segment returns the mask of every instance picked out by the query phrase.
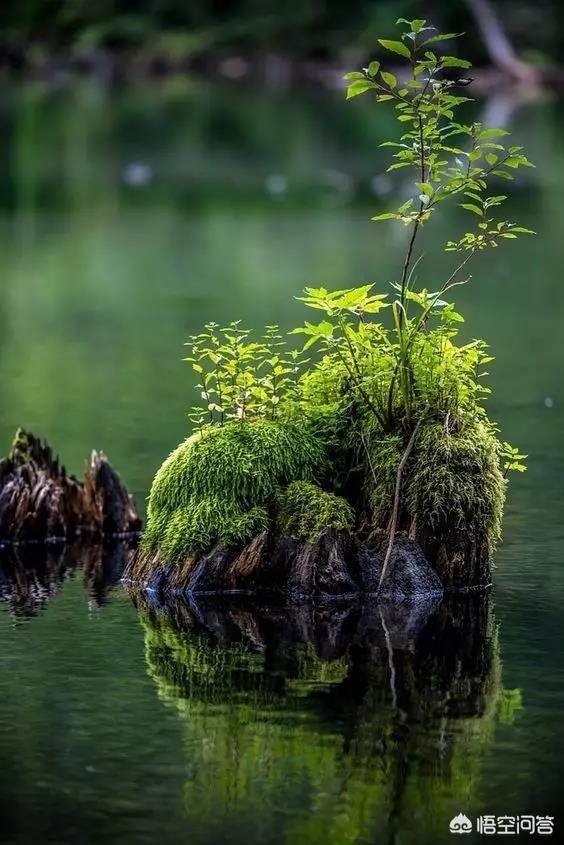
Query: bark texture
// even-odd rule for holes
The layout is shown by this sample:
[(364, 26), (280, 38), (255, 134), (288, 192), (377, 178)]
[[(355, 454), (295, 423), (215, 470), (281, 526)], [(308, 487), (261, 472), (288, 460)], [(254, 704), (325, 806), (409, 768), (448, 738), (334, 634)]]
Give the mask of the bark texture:
[(194, 556), (180, 561), (168, 562), (158, 555), (139, 549), (125, 573), (125, 580), (165, 595), (184, 594), (197, 596), (241, 592), (285, 593), (296, 599), (311, 597), (330, 599), (380, 593), (382, 597), (400, 602), (406, 599), (442, 595), (442, 582), (426, 560), (418, 544), (404, 537), (398, 537), (390, 554), (386, 573), (380, 590), (380, 578), (387, 545), (384, 541), (372, 548), (361, 545), (343, 532), (328, 528), (315, 543), (296, 540), (286, 536), (271, 537), (268, 533), (261, 534), (240, 550), (218, 545), (208, 554), (200, 557)]
[(16, 435), (11, 453), (0, 461), (0, 542), (11, 542), (65, 540), (82, 533), (89, 533), (101, 537), (137, 532), (142, 526), (133, 498), (128, 492), (103, 452), (93, 452), (86, 464), (84, 483), (68, 473), (47, 442), (20, 428)]

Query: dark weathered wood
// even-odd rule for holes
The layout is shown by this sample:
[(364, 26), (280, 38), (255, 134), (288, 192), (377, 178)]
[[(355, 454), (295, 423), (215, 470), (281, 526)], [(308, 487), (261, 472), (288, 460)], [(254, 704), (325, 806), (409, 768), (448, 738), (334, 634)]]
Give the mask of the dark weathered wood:
[(119, 476), (102, 452), (93, 452), (86, 466), (84, 483), (68, 473), (47, 442), (22, 429), (18, 429), (9, 457), (0, 460), (0, 541), (22, 542), (31, 541), (64, 540), (82, 533), (90, 533), (99, 536), (113, 536), (139, 531), (141, 523), (134, 501), (122, 483)]
[(240, 549), (218, 545), (206, 555), (194, 555), (183, 560), (169, 562), (162, 554), (138, 549), (124, 575), (124, 581), (151, 589), (162, 595), (218, 595), (235, 592), (286, 594), (294, 598), (311, 597), (329, 599), (381, 593), (383, 597), (399, 600), (442, 594), (442, 582), (425, 559), (417, 542), (398, 536), (389, 559), (386, 576), (381, 580), (382, 565), (386, 550), (384, 540), (371, 547), (364, 546), (348, 535), (328, 528), (316, 542), (298, 541), (286, 536), (262, 534)]

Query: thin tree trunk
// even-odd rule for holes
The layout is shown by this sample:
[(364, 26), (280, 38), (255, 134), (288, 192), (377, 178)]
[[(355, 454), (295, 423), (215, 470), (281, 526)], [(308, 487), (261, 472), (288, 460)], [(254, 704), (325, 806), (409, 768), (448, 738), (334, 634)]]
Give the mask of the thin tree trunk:
[(395, 489), (392, 517), (390, 527), (388, 544), (380, 576), (378, 588), (378, 592), (380, 592), (384, 581), (395, 538), (400, 500), (402, 474), (408, 459), (413, 449), (419, 428), (422, 422), (421, 418), (417, 423), (412, 433), (402, 457), (398, 466)]
[(537, 80), (537, 74), (534, 68), (518, 58), (507, 36), (500, 19), (489, 0), (466, 0), (467, 5), (476, 21), (480, 30), (491, 61), (497, 67), (515, 81), (523, 83), (534, 84)]

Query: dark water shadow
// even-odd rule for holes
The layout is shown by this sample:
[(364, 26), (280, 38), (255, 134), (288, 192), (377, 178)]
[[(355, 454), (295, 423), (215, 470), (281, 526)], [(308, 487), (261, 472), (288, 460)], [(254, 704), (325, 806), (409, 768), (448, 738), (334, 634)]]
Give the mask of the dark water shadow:
[(99, 606), (103, 606), (111, 592), (119, 583), (133, 549), (133, 541), (123, 540), (114, 540), (107, 542), (87, 543), (79, 541), (62, 544), (35, 544), (5, 545), (0, 548), (0, 603), (5, 602), (16, 617), (33, 617), (41, 613), (48, 603), (59, 594), (64, 583), (79, 572), (83, 572), (83, 583), (89, 599)]
[(144, 630), (147, 668), (164, 703), (176, 706), (186, 722), (187, 776), (184, 798), (186, 813), (198, 834), (192, 841), (210, 841), (228, 826), (243, 832), (254, 813), (266, 840), (275, 836), (277, 809), (283, 799), (285, 835), (304, 841), (338, 841), (344, 812), (351, 841), (435, 842), (449, 836), (447, 822), (470, 802), (498, 716), (508, 698), (502, 687), (498, 635), (489, 594), (450, 597), (424, 608), (354, 604), (338, 606), (269, 604), (258, 607), (247, 600), (199, 603), (179, 599), (165, 606), (152, 604), (145, 594), (134, 598)]

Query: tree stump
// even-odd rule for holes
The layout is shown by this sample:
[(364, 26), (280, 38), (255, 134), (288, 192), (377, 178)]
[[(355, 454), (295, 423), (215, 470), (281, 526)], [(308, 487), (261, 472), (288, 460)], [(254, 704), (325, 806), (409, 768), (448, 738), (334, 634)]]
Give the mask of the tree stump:
[(133, 498), (127, 491), (103, 452), (93, 452), (86, 466), (84, 483), (69, 474), (54, 454), (49, 444), (23, 429), (18, 429), (9, 457), (0, 460), (0, 542), (12, 542), (65, 540), (84, 533), (100, 537), (127, 534), (139, 531), (141, 523)]

